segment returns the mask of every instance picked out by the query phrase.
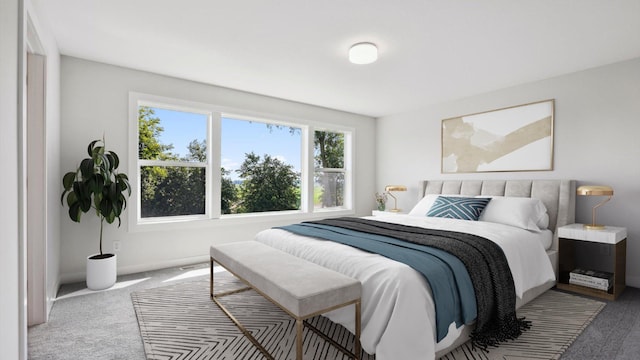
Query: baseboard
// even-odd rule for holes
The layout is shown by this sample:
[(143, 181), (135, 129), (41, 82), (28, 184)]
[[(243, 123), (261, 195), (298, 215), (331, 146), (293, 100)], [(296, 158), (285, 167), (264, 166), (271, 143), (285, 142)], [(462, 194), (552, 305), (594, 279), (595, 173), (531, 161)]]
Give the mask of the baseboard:
[(51, 288), (52, 290), (51, 292), (47, 291), (46, 302), (46, 307), (45, 322), (49, 322), (49, 316), (54, 303), (60, 288), (61, 284), (60, 276), (57, 277)]
[(161, 269), (195, 264), (200, 263), (209, 262), (211, 256), (207, 255), (202, 255), (193, 257), (169, 260), (157, 263), (143, 264), (134, 265), (122, 267), (118, 267), (118, 275), (123, 275), (137, 273), (147, 271), (157, 270)]
[[(122, 266), (118, 266), (117, 273), (118, 271), (118, 276), (131, 274), (168, 268), (189, 265), (200, 263), (208, 262), (210, 259), (209, 255), (201, 255), (192, 257), (177, 259), (173, 259), (160, 262)], [(86, 271), (78, 272), (61, 274), (59, 284), (67, 284), (85, 281), (86, 273)]]

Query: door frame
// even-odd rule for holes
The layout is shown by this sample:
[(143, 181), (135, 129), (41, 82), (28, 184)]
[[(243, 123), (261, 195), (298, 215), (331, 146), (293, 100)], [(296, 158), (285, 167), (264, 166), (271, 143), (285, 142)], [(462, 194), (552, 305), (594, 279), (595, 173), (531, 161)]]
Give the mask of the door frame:
[(46, 322), (48, 318), (47, 287), (47, 210), (46, 171), (47, 167), (46, 156), (46, 59), (43, 48), (31, 19), (27, 15), (27, 26), (26, 71), (27, 75), (26, 98), (26, 177), (26, 224), (27, 274), (27, 325), (30, 326)]

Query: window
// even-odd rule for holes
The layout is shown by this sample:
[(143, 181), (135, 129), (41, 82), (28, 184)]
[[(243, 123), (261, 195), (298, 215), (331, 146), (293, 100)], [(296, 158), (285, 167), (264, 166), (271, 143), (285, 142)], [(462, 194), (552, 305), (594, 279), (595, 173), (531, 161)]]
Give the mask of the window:
[[(221, 148), (223, 179), (223, 190), (221, 206), (223, 214), (233, 214), (276, 211), (301, 210), (301, 139), (302, 129), (297, 126), (247, 119), (246, 117), (222, 114)], [(230, 182), (233, 186), (233, 190), (224, 188)]]
[(209, 115), (205, 114), (140, 105), (138, 109), (138, 160), (140, 179), (139, 185), (140, 193), (140, 218), (198, 215), (206, 215), (206, 200), (208, 196), (206, 189), (206, 178), (210, 168), (207, 159), (207, 129), (209, 125)]
[(353, 130), (302, 121), (283, 120), (236, 110), (232, 111), (208, 105), (133, 93), (130, 95), (132, 124), (131, 148), (137, 148), (137, 155), (133, 160), (132, 182), (136, 194), (137, 216), (133, 224), (156, 223), (207, 219), (232, 218), (254, 214), (302, 214), (320, 211), (351, 210), (351, 172), (350, 159)]
[(315, 167), (314, 176), (315, 181), (314, 188), (314, 209), (344, 207), (345, 183), (345, 174), (346, 174), (344, 149), (345, 137), (344, 133), (325, 131), (315, 131), (314, 136), (314, 163)]

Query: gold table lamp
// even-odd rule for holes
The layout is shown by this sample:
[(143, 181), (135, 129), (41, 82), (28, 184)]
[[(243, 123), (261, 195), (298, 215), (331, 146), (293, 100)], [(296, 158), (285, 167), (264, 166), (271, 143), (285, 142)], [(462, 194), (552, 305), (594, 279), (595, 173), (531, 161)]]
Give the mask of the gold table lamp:
[(587, 185), (578, 187), (576, 191), (577, 195), (590, 196), (609, 196), (607, 198), (592, 208), (592, 224), (585, 224), (584, 227), (588, 230), (601, 230), (606, 227), (603, 225), (598, 225), (596, 222), (596, 209), (601, 206), (607, 202), (612, 199), (613, 193), (613, 189), (608, 186)]
[(394, 208), (389, 210), (392, 212), (399, 212), (402, 210), (398, 208), (397, 207), (397, 198), (390, 192), (395, 191), (407, 191), (407, 190), (406, 186), (400, 185), (387, 185), (385, 188), (385, 192), (387, 192), (394, 200)]

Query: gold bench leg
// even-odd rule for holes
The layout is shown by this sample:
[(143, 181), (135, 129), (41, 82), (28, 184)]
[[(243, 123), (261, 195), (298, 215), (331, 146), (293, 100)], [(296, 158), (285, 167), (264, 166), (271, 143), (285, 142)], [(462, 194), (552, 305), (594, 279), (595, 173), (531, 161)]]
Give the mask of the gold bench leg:
[(214, 260), (215, 259), (211, 258), (210, 266), (210, 295), (212, 300), (223, 312), (238, 328), (249, 341), (264, 355), (266, 359), (270, 360), (274, 360), (274, 358), (258, 341), (250, 332), (249, 330), (244, 327), (218, 299), (220, 297), (244, 291), (251, 289), (250, 287), (243, 288), (229, 291), (214, 295)]
[(361, 300), (358, 300), (352, 304), (356, 305), (355, 306), (355, 324), (354, 345), (352, 351), (349, 350), (321, 331), (309, 322), (303, 321), (303, 325), (339, 350), (343, 353), (356, 360), (361, 359), (361, 351), (362, 351), (360, 339), (361, 331)]
[(211, 256), (210, 259), (210, 297), (213, 298), (214, 296), (214, 287), (213, 289), (214, 283), (214, 260)]
[(297, 317), (296, 322), (296, 359), (299, 360), (303, 360), (303, 320)]
[(360, 340), (361, 326), (361, 302), (359, 299), (355, 304), (355, 334), (354, 355), (354, 359), (359, 360), (361, 356), (361, 344)]

